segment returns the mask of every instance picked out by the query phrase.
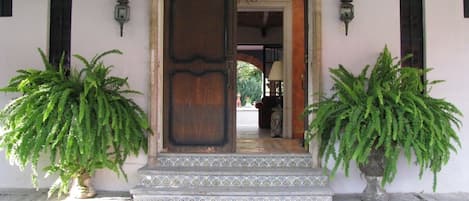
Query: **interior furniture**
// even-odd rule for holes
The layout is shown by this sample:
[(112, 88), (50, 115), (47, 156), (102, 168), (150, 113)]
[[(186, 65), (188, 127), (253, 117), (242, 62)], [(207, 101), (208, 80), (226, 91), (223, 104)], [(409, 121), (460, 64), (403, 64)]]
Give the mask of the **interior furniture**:
[(256, 108), (260, 109), (259, 110), (258, 120), (259, 128), (264, 129), (270, 129), (271, 127), (271, 117), (273, 110), (273, 108), (279, 105), (283, 106), (283, 97), (281, 96), (266, 96), (264, 97), (263, 97), (260, 103), (256, 104)]

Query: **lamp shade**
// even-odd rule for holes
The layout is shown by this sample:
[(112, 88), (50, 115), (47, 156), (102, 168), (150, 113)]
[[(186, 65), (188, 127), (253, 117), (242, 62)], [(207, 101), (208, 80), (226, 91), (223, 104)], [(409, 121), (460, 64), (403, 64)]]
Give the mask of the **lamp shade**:
[(283, 79), (283, 65), (282, 61), (274, 61), (274, 62), (270, 71), (268, 78), (270, 80), (275, 80), (282, 81)]

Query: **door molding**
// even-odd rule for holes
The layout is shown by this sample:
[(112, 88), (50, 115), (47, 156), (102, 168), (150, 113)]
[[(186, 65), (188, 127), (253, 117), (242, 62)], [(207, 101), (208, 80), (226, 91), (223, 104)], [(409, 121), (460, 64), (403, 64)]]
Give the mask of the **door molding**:
[[(307, 104), (311, 104), (319, 101), (319, 95), (322, 91), (322, 24), (322, 0), (308, 0), (307, 6), (309, 11), (306, 17), (307, 17), (309, 23), (308, 30), (308, 39), (307, 37), (308, 47), (307, 51), (308, 59), (308, 81), (309, 79), (308, 88), (308, 100)], [(319, 158), (319, 140), (317, 137), (312, 139), (311, 143), (309, 145), (309, 151), (312, 155), (312, 164), (314, 168), (321, 168), (321, 162)], [(307, 117), (309, 122), (313, 118), (312, 114), (311, 116)]]
[(163, 29), (164, 25), (164, 0), (151, 0), (150, 3), (150, 49), (149, 53), (150, 61), (150, 110), (149, 116), (150, 120), (150, 124), (153, 134), (148, 137), (148, 159), (147, 163), (148, 167), (153, 167), (157, 166), (157, 159), (158, 153), (162, 151), (163, 147), (163, 94), (163, 43), (164, 33)]

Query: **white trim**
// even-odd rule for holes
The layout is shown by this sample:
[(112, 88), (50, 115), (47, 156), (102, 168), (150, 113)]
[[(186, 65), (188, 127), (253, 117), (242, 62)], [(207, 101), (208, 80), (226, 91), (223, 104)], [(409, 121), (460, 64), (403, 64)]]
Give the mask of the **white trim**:
[[(308, 48), (307, 52), (308, 58), (308, 94), (307, 105), (319, 100), (316, 94), (321, 92), (321, 84), (322, 52), (322, 0), (308, 0), (308, 40)], [(319, 141), (318, 137), (314, 137), (311, 141), (309, 145), (309, 151), (312, 156), (312, 168), (321, 168), (321, 161), (319, 155)], [(315, 117), (312, 115), (308, 117), (309, 122)]]
[(159, 0), (158, 3), (158, 48), (158, 58), (160, 58), (156, 61), (158, 66), (159, 66), (158, 71), (158, 87), (159, 85), (158, 94), (158, 133), (160, 134), (158, 144), (158, 151), (162, 151), (163, 149), (163, 121), (164, 117), (163, 110), (163, 96), (164, 92), (163, 79), (163, 51), (164, 45), (163, 47), (164, 33), (164, 0)]
[(163, 82), (163, 40), (164, 34), (163, 30), (164, 22), (164, 0), (152, 0), (150, 3), (151, 8), (150, 31), (150, 72), (151, 76), (150, 87), (150, 117), (151, 127), (154, 133), (149, 137), (148, 154), (148, 166), (156, 165), (156, 158), (163, 148), (163, 108), (163, 95), (164, 91)]
[(286, 138), (292, 138), (292, 93), (291, 95), (292, 89), (292, 25), (292, 5), (291, 0), (259, 0), (255, 1), (238, 1), (238, 11), (263, 11), (267, 10), (272, 11), (283, 11), (283, 48), (284, 78), (284, 87), (285, 88), (284, 93), (283, 120), (283, 136)]
[[(308, 69), (308, 81), (307, 88), (308, 86), (308, 91), (306, 95), (308, 96), (307, 101), (307, 105), (314, 103), (314, 87), (315, 82), (312, 81), (315, 79), (314, 72), (314, 65), (313, 60), (314, 56), (313, 53), (313, 49), (315, 42), (313, 39), (314, 28), (313, 23), (314, 18), (313, 14), (314, 6), (313, 0), (308, 0), (307, 4), (309, 13), (308, 11), (307, 17), (308, 21), (308, 38), (306, 39), (308, 43), (308, 47), (307, 51), (308, 59), (307, 63)], [(321, 164), (319, 159), (318, 148), (319, 145), (317, 140), (313, 139), (309, 145), (309, 152), (312, 156), (312, 167), (319, 168)], [(307, 123), (313, 119), (313, 115), (309, 115)], [(306, 137), (306, 129), (304, 134)]]

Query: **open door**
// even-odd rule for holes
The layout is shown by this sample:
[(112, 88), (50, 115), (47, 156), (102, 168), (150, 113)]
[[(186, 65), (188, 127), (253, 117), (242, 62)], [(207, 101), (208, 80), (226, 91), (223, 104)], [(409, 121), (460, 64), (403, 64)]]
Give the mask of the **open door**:
[(236, 87), (235, 76), (236, 70), (234, 37), (236, 1), (230, 0), (165, 0), (164, 31), (164, 111), (164, 146), (170, 152), (234, 152), (236, 147), (235, 125), (236, 115), (235, 95)]

